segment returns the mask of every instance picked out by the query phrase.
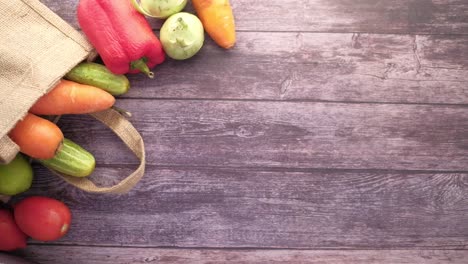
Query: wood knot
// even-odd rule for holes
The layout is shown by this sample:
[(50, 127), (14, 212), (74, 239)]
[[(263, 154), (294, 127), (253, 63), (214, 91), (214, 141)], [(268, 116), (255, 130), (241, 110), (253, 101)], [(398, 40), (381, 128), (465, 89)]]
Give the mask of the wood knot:
[(235, 131), (235, 135), (242, 138), (250, 138), (257, 137), (260, 133), (259, 132), (254, 126), (250, 125), (240, 125)]

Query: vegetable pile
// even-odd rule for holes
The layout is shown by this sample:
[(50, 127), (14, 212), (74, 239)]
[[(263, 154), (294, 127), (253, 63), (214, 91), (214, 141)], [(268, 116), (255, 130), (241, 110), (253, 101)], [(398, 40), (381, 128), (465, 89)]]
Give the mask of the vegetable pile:
[[(95, 159), (93, 155), (79, 145), (64, 137), (60, 128), (53, 122), (42, 116), (58, 116), (68, 114), (87, 114), (105, 110), (113, 107), (116, 98), (111, 94), (120, 95), (129, 90), (129, 82), (126, 76), (113, 74), (105, 67), (95, 63), (85, 62), (78, 65), (73, 69), (49, 92), (39, 99), (30, 109), (28, 114), (10, 131), (9, 136), (20, 148), (20, 152), (13, 161), (5, 165), (0, 165), (0, 195), (12, 196), (25, 192), (31, 187), (33, 179), (33, 168), (28, 160), (34, 160), (48, 168), (73, 177), (88, 177), (95, 169)], [(14, 213), (7, 209), (0, 209), (0, 251), (8, 251), (26, 247), (26, 241), (28, 237), (41, 241), (49, 241), (58, 239), (65, 235), (70, 227), (71, 217), (70, 211), (64, 203), (51, 198), (34, 196), (27, 198), (14, 205)]]
[(0, 209), (0, 235), (0, 251), (9, 251), (27, 247), (27, 238), (30, 237), (39, 241), (51, 241), (59, 239), (65, 235), (68, 231), (71, 223), (71, 213), (68, 207), (60, 201), (51, 198), (39, 196), (31, 196), (15, 204), (13, 210), (5, 209)]
[[(182, 12), (188, 0), (123, 0), (119, 1), (103, 0), (80, 0), (77, 10), (78, 21), (83, 32), (97, 51), (104, 65), (91, 62), (82, 62), (70, 71), (46, 94), (39, 99), (30, 109), (28, 114), (10, 131), (9, 136), (19, 147), (21, 152), (10, 164), (0, 165), (0, 195), (14, 196), (27, 191), (31, 186), (33, 179), (33, 170), (29, 162), (35, 161), (50, 169), (72, 177), (87, 177), (93, 173), (96, 162), (92, 154), (71, 140), (65, 137), (55, 121), (62, 115), (88, 114), (114, 108), (115, 98), (128, 92), (130, 88), (129, 79), (123, 74), (132, 73), (143, 73), (154, 79), (153, 68), (166, 60), (166, 56), (176, 60), (185, 60), (194, 56), (202, 49), (205, 38), (205, 31), (221, 48), (228, 49), (233, 47), (236, 41), (234, 18), (229, 0), (192, 0), (196, 14)], [(70, 227), (71, 213), (65, 204), (52, 198), (33, 196), (24, 199), (15, 205), (13, 210), (0, 209), (0, 251), (7, 251), (25, 247), (27, 237), (42, 241), (49, 241), (58, 239), (65, 235)], [(147, 21), (152, 18), (165, 19), (160, 31), (160, 41)]]

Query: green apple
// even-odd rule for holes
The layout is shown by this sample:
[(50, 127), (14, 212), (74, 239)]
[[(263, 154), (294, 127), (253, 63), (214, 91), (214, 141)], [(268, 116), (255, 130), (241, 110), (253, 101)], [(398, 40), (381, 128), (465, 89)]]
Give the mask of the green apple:
[(30, 188), (32, 183), (33, 177), (33, 171), (31, 166), (27, 160), (20, 154), (18, 154), (13, 161), (6, 165), (0, 165), (0, 194), (12, 196), (26, 191)]
[(148, 16), (157, 18), (164, 19), (170, 16), (183, 10), (187, 3), (187, 0), (132, 0), (134, 7), (141, 13)]
[(195, 15), (184, 12), (171, 15), (164, 23), (160, 31), (160, 39), (165, 52), (170, 57), (177, 60), (182, 60), (187, 59), (195, 55), (202, 48), (204, 41), (204, 29), (202, 23)]

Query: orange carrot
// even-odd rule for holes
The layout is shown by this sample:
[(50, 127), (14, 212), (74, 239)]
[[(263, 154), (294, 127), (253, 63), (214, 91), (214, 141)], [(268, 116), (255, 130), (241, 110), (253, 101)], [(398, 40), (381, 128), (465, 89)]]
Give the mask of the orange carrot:
[(226, 49), (233, 47), (236, 41), (235, 23), (231, 6), (229, 0), (193, 0), (192, 3), (206, 31), (215, 42), (220, 46)]
[(79, 114), (92, 113), (104, 110), (110, 108), (115, 102), (115, 98), (109, 93), (96, 87), (65, 80), (61, 80), (59, 84), (52, 89), (52, 90), (37, 101), (30, 110), (30, 112), (39, 115), (52, 115)]
[(23, 120), (19, 121), (9, 134), (10, 138), (19, 146), (21, 152), (33, 158), (40, 159), (48, 159), (53, 158), (55, 154), (62, 142), (64, 137), (59, 127), (53, 123), (47, 120), (32, 114), (27, 114)]

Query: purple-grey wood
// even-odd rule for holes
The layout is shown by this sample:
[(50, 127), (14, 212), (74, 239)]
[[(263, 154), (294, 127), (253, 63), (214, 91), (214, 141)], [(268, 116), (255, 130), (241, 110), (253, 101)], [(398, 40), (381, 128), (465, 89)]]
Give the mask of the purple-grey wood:
[[(155, 69), (156, 79), (151, 81), (140, 75), (131, 75), (132, 90), (116, 104), (134, 113), (132, 121), (145, 139), (149, 165), (143, 181), (129, 194), (120, 196), (87, 194), (71, 187), (39, 166), (35, 166), (36, 176), (32, 189), (22, 196), (13, 198), (14, 202), (28, 195), (46, 195), (62, 200), (69, 205), (73, 213), (72, 229), (66, 237), (47, 246), (35, 241), (23, 253), (32, 259), (47, 263), (84, 263), (142, 263), (150, 262), (197, 263), (197, 257), (215, 262), (236, 261), (240, 263), (290, 262), (313, 263), (464, 263), (467, 251), (420, 251), (416, 249), (468, 249), (468, 104), (468, 38), (468, 6), (465, 0), (290, 0), (231, 0), (236, 17), (239, 44), (231, 51), (220, 50), (209, 38), (199, 55), (184, 62), (168, 61)], [(64, 116), (59, 124), (67, 137), (82, 145), (95, 154), (99, 166), (91, 178), (99, 184), (110, 185), (128, 174), (138, 162), (111, 132), (90, 118), (82, 116)], [(40, 0), (77, 28), (75, 12), (78, 0)], [(413, 249), (408, 251), (243, 251), (247, 248), (347, 249)], [(238, 250), (179, 250), (106, 248), (101, 246), (152, 247), (235, 248)], [(150, 19), (153, 28), (158, 29), (162, 22)], [(321, 103), (316, 101), (334, 101), (339, 103)]]
[(33, 263), (23, 258), (20, 258), (11, 254), (2, 253), (0, 250), (0, 263), (3, 264), (36, 264), (36, 262)]
[[(133, 90), (125, 97), (136, 98), (203, 98), (295, 100), (397, 102), (468, 104), (468, 95), (467, 62), (468, 38), (463, 36), (425, 36), (350, 34), (277, 33), (238, 32), (238, 45), (231, 51), (224, 51), (209, 40), (199, 55), (189, 61), (180, 62), (169, 60), (164, 64), (156, 68), (157, 78), (153, 81), (138, 75), (131, 78)], [(69, 17), (70, 10), (76, 3), (64, 4), (53, 1), (44, 2), (55, 11), (65, 17)], [(442, 5), (459, 5), (454, 1), (445, 1)], [(401, 5), (392, 5), (387, 1), (394, 8), (402, 8), (408, 1)], [(373, 3), (372, 8), (384, 5)], [(353, 3), (353, 7), (363, 7)], [(369, 5), (370, 1), (363, 1)]]
[[(73, 219), (70, 231), (64, 238), (52, 243), (66, 245), (134, 246), (151, 247), (168, 246), (172, 247), (255, 248), (288, 248), (395, 249), (427, 248), (434, 249), (468, 249), (468, 243), (468, 173), (432, 173), (336, 171), (313, 170), (308, 172), (268, 171), (245, 169), (166, 169), (149, 166), (143, 180), (127, 195), (116, 196), (86, 194), (68, 185), (38, 166), (33, 188), (24, 195), (45, 195), (61, 199), (72, 208)], [(125, 166), (105, 167), (99, 166), (92, 178), (105, 184), (117, 180), (131, 170)]]
[(182, 249), (161, 249), (139, 248), (87, 247), (32, 246), (22, 252), (30, 258), (38, 261), (42, 264), (67, 264), (82, 263), (105, 264), (109, 263), (118, 264), (127, 264), (160, 263), (183, 264), (225, 263), (248, 264), (276, 263), (280, 264), (287, 263), (320, 264), (372, 264), (381, 263), (404, 264), (465, 264), (468, 257), (468, 251), (426, 250), (338, 250), (214, 250)]
[[(436, 1), (426, 0), (287, 0), (231, 0), (236, 20), (236, 28), (240, 31), (276, 31), (327, 32), (400, 33), (459, 34), (468, 34), (468, 6), (465, 0), (440, 0)], [(79, 0), (40, 0), (67, 21), (77, 27), (76, 14), (76, 7)], [(159, 28), (163, 22), (154, 19), (148, 19), (154, 28)], [(186, 10), (193, 13), (193, 8), (189, 5)]]
[(468, 104), (468, 36), (419, 36), (397, 35), (281, 33), (240, 32), (238, 36), (238, 44), (233, 50), (227, 51), (218, 48), (212, 41), (208, 41), (201, 53), (190, 60), (181, 62), (168, 59), (164, 64), (155, 68), (156, 78), (152, 80), (138, 75), (129, 76), (133, 87), (125, 97), (129, 98), (246, 99), (375, 102)]
[[(468, 171), (468, 107), (415, 105), (315, 103), (280, 102), (195, 101), (187, 100), (132, 100), (118, 100), (117, 105), (133, 113), (131, 120), (145, 140), (148, 164), (160, 166), (272, 167), (307, 168), (376, 169), (412, 170)], [(129, 153), (111, 132), (96, 121), (86, 116), (66, 116), (59, 123), (67, 137), (76, 141), (95, 153), (99, 164), (136, 164), (136, 159), (129, 159)]]
[[(139, 75), (131, 77), (132, 90), (124, 97), (131, 98), (248, 99), (376, 102), (468, 104), (468, 64), (465, 58), (468, 54), (468, 36), (428, 36), (357, 34), (329, 34), (278, 32), (239, 32), (237, 45), (233, 50), (225, 51), (218, 47), (208, 38), (205, 46), (197, 56), (187, 61), (180, 62), (169, 59), (155, 70), (157, 76), (154, 81)], [(353, 8), (359, 8), (360, 12), (356, 12), (361, 18), (363, 10), (379, 10), (389, 2), (389, 7), (398, 9), (411, 4), (409, 0), (399, 4), (389, 1), (376, 3), (372, 1), (362, 1), (364, 6), (346, 1), (338, 1), (338, 5), (343, 4)], [(67, 18), (75, 7), (76, 1), (66, 4), (56, 1), (44, 2), (60, 15)], [(276, 8), (282, 5), (297, 5), (298, 3), (288, 1), (275, 4), (263, 4), (264, 8)], [(458, 6), (457, 1), (442, 1), (441, 6)], [(312, 5), (326, 7), (326, 3)], [(250, 11), (253, 4), (245, 5)], [(263, 21), (255, 15), (255, 21)], [(263, 1), (254, 1), (255, 5)], [(297, 16), (294, 12), (288, 12), (292, 15)], [(452, 7), (446, 7), (445, 12)]]

